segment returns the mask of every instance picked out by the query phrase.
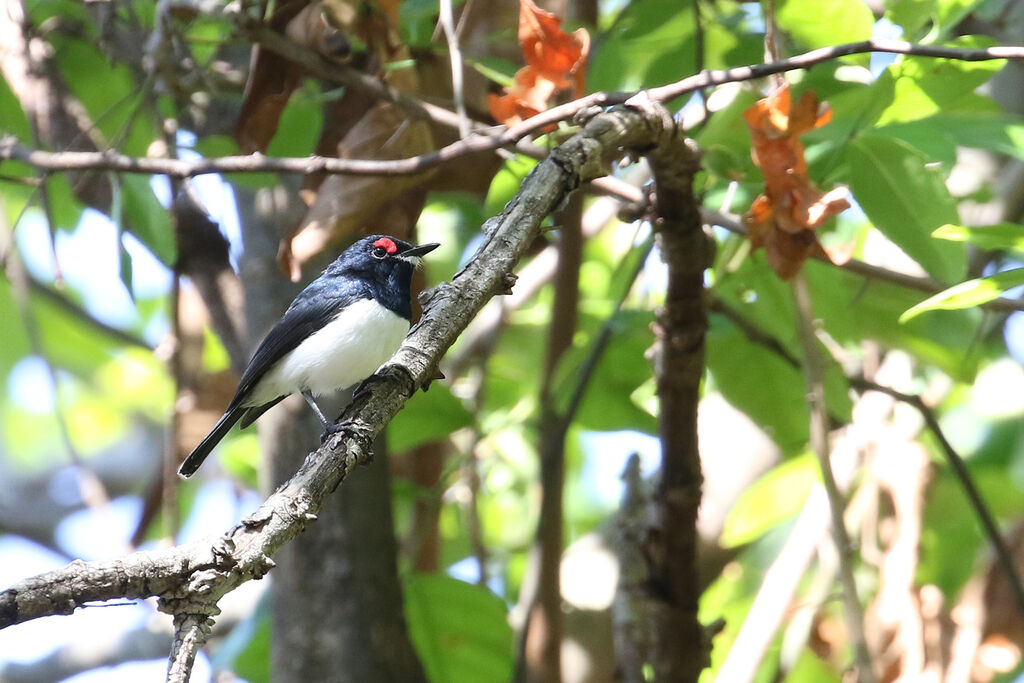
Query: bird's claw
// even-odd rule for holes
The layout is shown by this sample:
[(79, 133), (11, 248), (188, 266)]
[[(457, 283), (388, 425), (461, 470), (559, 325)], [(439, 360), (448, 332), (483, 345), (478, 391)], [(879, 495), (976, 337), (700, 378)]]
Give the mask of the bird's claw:
[(325, 443), (328, 438), (333, 435), (342, 432), (346, 431), (347, 424), (343, 422), (341, 423), (335, 423), (324, 425), (324, 429), (321, 435), (320, 440), (321, 445)]

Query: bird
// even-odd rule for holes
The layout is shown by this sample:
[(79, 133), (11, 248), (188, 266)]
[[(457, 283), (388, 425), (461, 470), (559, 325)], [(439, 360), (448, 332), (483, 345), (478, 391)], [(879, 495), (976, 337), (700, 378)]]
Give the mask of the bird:
[(387, 235), (373, 235), (357, 240), (299, 294), (257, 348), (241, 376), (235, 394), (219, 421), (182, 463), (177, 473), (186, 478), (192, 475), (236, 422), (243, 429), (288, 395), (300, 393), (317, 416), (324, 430), (322, 440), (338, 429), (322, 412), (313, 397), (347, 388), (369, 377), (398, 349), (409, 330), (411, 321), (411, 280), (414, 269), (420, 265), (421, 257), (439, 246), (438, 242), (416, 246)]

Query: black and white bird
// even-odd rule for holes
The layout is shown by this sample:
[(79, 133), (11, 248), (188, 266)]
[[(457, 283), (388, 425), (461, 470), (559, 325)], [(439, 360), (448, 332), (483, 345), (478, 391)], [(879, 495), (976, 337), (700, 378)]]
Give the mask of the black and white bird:
[(235, 394), (222, 417), (180, 466), (179, 474), (184, 477), (191, 476), (237, 421), (243, 429), (289, 394), (301, 393), (323, 425), (325, 436), (337, 428), (325, 417), (313, 398), (349, 387), (372, 375), (399, 347), (411, 326), (411, 278), (422, 257), (440, 245), (433, 243), (416, 246), (392, 237), (376, 235), (361, 239), (348, 248), (316, 279), (298, 294), (283, 316), (262, 341), (243, 373)]

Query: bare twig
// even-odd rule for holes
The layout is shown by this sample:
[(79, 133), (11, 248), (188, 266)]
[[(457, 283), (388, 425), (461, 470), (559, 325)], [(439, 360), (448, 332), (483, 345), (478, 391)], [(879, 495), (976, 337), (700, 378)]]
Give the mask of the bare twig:
[[(416, 174), (458, 157), (507, 147), (552, 124), (571, 119), (582, 111), (624, 103), (638, 93), (632, 92), (598, 92), (552, 108), (498, 133), (475, 135), (455, 142), (439, 150), (415, 157), (395, 160), (336, 159), (314, 156), (306, 158), (271, 158), (258, 155), (186, 160), (135, 158), (108, 152), (65, 152), (52, 154), (27, 148), (10, 139), (0, 140), (0, 159), (16, 159), (42, 169), (60, 171), (94, 169), (185, 177), (213, 173), (250, 173), (261, 172), (402, 175)], [(921, 45), (899, 41), (874, 39), (814, 50), (785, 60), (724, 70), (705, 71), (677, 82), (645, 90), (650, 100), (665, 102), (700, 89), (731, 82), (745, 81), (793, 70), (803, 69), (847, 55), (875, 52), (892, 53), (970, 61), (1005, 59), (1024, 59), (1024, 46), (1001, 46), (974, 49)], [(459, 128), (461, 118), (455, 113), (417, 101), (354, 69), (330, 62), (260, 25), (251, 29), (251, 35), (267, 48), (299, 63), (316, 75), (358, 87), (452, 128)]]
[(813, 308), (805, 273), (801, 270), (794, 279), (793, 290), (796, 307), (797, 334), (803, 350), (803, 360), (810, 414), (810, 439), (812, 448), (818, 456), (824, 487), (828, 498), (832, 524), (832, 531), (839, 557), (839, 576), (842, 587), (846, 619), (858, 669), (858, 680), (869, 683), (876, 680), (870, 654), (867, 648), (863, 627), (863, 608), (860, 602), (853, 572), (853, 549), (843, 518), (845, 502), (832, 469), (828, 439), (829, 421), (825, 396), (825, 367), (813, 325)]
[(967, 467), (962, 458), (946, 437), (933, 410), (917, 395), (907, 394), (862, 378), (850, 378), (850, 384), (856, 389), (877, 391), (888, 395), (915, 408), (921, 415), (926, 425), (938, 442), (955, 475), (959, 481), (992, 544), (999, 564), (1005, 572), (1015, 599), (1017, 609), (1024, 620), (1024, 584), (1013, 557), (1002, 536), (992, 514), (975, 484)]
[[(853, 258), (841, 264), (835, 264), (823, 257), (818, 257), (821, 261), (866, 278), (886, 282), (925, 293), (934, 294), (947, 289), (947, 285), (933, 278), (914, 276), (873, 265)], [(706, 224), (722, 227), (736, 234), (747, 235), (746, 227), (736, 218), (714, 210), (702, 209), (702, 217)], [(1007, 312), (1024, 310), (1024, 300), (1001, 297), (978, 306), (986, 310)]]
[(692, 180), (699, 167), (699, 156), (693, 143), (685, 139), (678, 126), (665, 124), (672, 134), (671, 143), (662, 145), (647, 155), (656, 182), (655, 209), (658, 220), (654, 223), (660, 253), (668, 271), (664, 305), (658, 314), (655, 327), (654, 365), (659, 406), (658, 433), (661, 446), (661, 476), (654, 498), (654, 511), (649, 546), (650, 581), (657, 633), (651, 666), (656, 680), (675, 681), (697, 681), (708, 661), (709, 641), (698, 619), (699, 579), (697, 569), (697, 518), (703, 478), (698, 450), (697, 415), (704, 364), (707, 318), (703, 300), (704, 275), (713, 258), (709, 238), (704, 232)]
[[(995, 551), (997, 561), (1007, 575), (1019, 611), (1024, 619), (1024, 585), (1008, 548), (988, 507), (973, 481), (961, 457), (945, 436), (934, 412), (920, 396), (904, 393), (861, 377), (847, 377), (851, 387), (863, 391), (877, 391), (910, 405), (920, 412), (928, 429), (933, 433), (978, 516), (979, 520)], [(777, 355), (793, 367), (799, 367), (799, 362), (785, 347), (781, 342), (712, 295), (709, 299), (709, 308), (729, 318), (751, 340)]]
[(453, 96), (456, 112), (459, 118), (458, 130), (461, 138), (466, 138), (471, 132), (471, 123), (467, 114), (464, 95), (464, 82), (463, 61), (459, 43), (459, 38), (453, 18), (452, 0), (440, 0), (439, 9), (440, 22), (443, 28), (449, 50), (452, 80)]

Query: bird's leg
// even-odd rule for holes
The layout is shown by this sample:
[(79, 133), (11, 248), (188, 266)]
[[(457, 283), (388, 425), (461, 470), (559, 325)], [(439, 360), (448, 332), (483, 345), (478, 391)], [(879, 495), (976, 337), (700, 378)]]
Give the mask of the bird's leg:
[(320, 421), (323, 428), (323, 432), (321, 436), (321, 444), (332, 434), (342, 430), (342, 426), (331, 422), (324, 415), (315, 401), (312, 395), (307, 389), (301, 392), (303, 397), (315, 413)]

